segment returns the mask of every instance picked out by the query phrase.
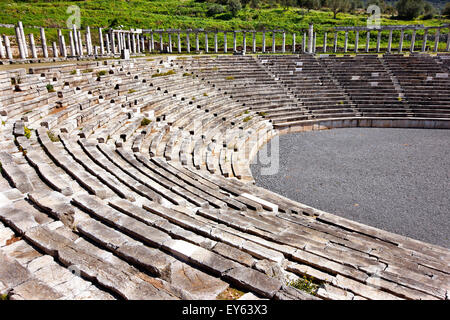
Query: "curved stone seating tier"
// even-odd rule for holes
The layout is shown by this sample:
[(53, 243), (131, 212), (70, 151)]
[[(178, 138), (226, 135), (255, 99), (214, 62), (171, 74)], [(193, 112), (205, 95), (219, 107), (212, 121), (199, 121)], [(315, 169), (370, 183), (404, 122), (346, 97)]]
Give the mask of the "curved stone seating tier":
[[(254, 185), (249, 164), (261, 147), (287, 126), (298, 125), (321, 128), (322, 122), (361, 120), (392, 115), (397, 119), (424, 119), (428, 121), (442, 121), (448, 118), (447, 81), (444, 75), (447, 61), (444, 56), (420, 57), (315, 57), (307, 55), (250, 57), (222, 56), (93, 61), (54, 66), (11, 70), (0, 73), (1, 107), (0, 176), (0, 293), (6, 293), (12, 299), (214, 299), (224, 291), (237, 289), (246, 293), (243, 298), (296, 299), (448, 299), (450, 287), (449, 250), (367, 226), (300, 204)], [(316, 287), (314, 295), (296, 289), (288, 284), (307, 275)], [(420, 63), (417, 74), (411, 67)], [(427, 92), (421, 98), (413, 92)], [(402, 67), (395, 68), (395, 58)]]

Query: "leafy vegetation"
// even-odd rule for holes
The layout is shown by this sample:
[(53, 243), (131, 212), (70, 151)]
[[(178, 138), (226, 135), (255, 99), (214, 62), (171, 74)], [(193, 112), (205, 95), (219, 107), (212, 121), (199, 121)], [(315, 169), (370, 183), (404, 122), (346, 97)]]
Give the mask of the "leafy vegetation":
[(147, 118), (144, 117), (141, 122), (141, 126), (146, 126), (150, 124), (151, 122), (151, 120)]
[(49, 84), (47, 84), (46, 87), (49, 93), (50, 92), (55, 92), (53, 85)]
[(107, 71), (105, 70), (101, 70), (96, 73), (96, 74), (98, 77), (103, 76), (107, 74)]
[(31, 130), (25, 126), (24, 129), (24, 134), (27, 139), (30, 139), (31, 138), (31, 134), (32, 134)]
[(157, 77), (165, 76), (170, 75), (176, 74), (177, 73), (173, 70), (169, 70), (169, 71), (163, 73), (159, 73), (159, 72), (155, 74), (152, 75), (152, 78)]
[(58, 142), (60, 141), (59, 137), (55, 135), (52, 131), (47, 131), (47, 134), (49, 138), (52, 142)]
[(303, 278), (299, 278), (295, 280), (288, 282), (288, 285), (302, 291), (304, 291), (312, 295), (315, 295), (318, 289), (318, 285), (313, 282), (314, 280), (312, 277), (310, 278), (305, 275), (304, 274)]

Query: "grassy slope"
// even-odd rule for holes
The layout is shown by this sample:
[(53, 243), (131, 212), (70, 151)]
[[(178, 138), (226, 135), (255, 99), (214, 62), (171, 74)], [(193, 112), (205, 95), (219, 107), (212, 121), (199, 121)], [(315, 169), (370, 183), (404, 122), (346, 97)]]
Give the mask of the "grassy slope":
[[(280, 8), (245, 9), (239, 12), (237, 17), (227, 21), (206, 17), (207, 3), (196, 3), (192, 0), (177, 1), (173, 0), (97, 0), (75, 1), (53, 1), (35, 0), (23, 1), (5, 0), (0, 3), (0, 23), (16, 24), (18, 20), (22, 20), (25, 26), (65, 27), (69, 14), (65, 12), (70, 5), (78, 5), (81, 9), (81, 19), (82, 27), (88, 26), (95, 27), (107, 27), (112, 18), (117, 18), (119, 23), (127, 27), (150, 28), (156, 29), (165, 28), (195, 28), (231, 30), (236, 29), (271, 29), (275, 28), (298, 32), (306, 29), (309, 23), (314, 23), (319, 33), (317, 44), (321, 46), (322, 40), (321, 35), (323, 31), (331, 29), (334, 25), (347, 26), (365, 25), (367, 15), (338, 14), (337, 19), (333, 19), (332, 13), (328, 11), (311, 11), (307, 14), (304, 10), (297, 8), (292, 8), (286, 11)], [(392, 20), (384, 16), (381, 24), (386, 25), (413, 24), (423, 24), (427, 26), (440, 25), (444, 23), (450, 23), (450, 19), (442, 20), (435, 19), (406, 21)], [(13, 29), (0, 28), (0, 32), (4, 33), (13, 34)], [(48, 35), (50, 41), (55, 40), (55, 31), (51, 31)], [(38, 30), (26, 29), (26, 33), (32, 32), (38, 37)], [(383, 37), (382, 44), (386, 45), (387, 37)], [(360, 42), (363, 47), (365, 38), (361, 38)], [(343, 43), (343, 36), (339, 38), (339, 44)], [(287, 44), (291, 41), (290, 34), (287, 39)], [(398, 39), (398, 34), (394, 34), (394, 40)], [(351, 43), (354, 35), (350, 35)], [(277, 44), (282, 40), (277, 39)]]

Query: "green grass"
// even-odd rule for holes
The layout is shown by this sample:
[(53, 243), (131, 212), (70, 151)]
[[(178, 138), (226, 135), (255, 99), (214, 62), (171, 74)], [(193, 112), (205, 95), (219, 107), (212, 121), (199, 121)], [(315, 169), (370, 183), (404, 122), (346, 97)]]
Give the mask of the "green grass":
[(173, 70), (169, 70), (169, 71), (162, 73), (156, 73), (152, 75), (152, 78), (157, 77), (166, 76), (175, 74), (177, 73)]
[(312, 295), (315, 295), (318, 289), (318, 285), (314, 283), (312, 278), (308, 278), (307, 276), (302, 277), (304, 278), (299, 278), (295, 280), (290, 281), (288, 284), (290, 286), (302, 291), (304, 291)]
[(50, 92), (55, 92), (53, 85), (49, 84), (47, 84), (46, 87), (49, 93)]
[[(318, 34), (317, 45), (322, 46), (324, 31), (330, 32), (334, 26), (364, 26), (368, 17), (367, 13), (353, 14), (344, 14), (340, 12), (335, 20), (331, 11), (323, 10), (312, 10), (308, 12), (300, 8), (290, 8), (286, 10), (280, 7), (264, 5), (259, 9), (244, 8), (235, 17), (228, 20), (223, 20), (218, 16), (208, 17), (206, 13), (209, 5), (207, 2), (201, 3), (190, 0), (135, 0), (131, 1), (113, 0), (59, 1), (35, 0), (5, 0), (0, 2), (0, 21), (5, 24), (16, 24), (19, 20), (23, 21), (25, 28), (25, 33), (33, 33), (37, 42), (40, 38), (39, 30), (28, 26), (42, 26), (54, 28), (47, 31), (48, 42), (57, 40), (57, 33), (56, 28), (66, 27), (66, 20), (71, 16), (65, 12), (70, 5), (78, 5), (81, 10), (81, 27), (109, 27), (116, 18), (116, 25), (122, 25), (126, 28), (133, 27), (151, 29), (163, 29), (174, 28), (178, 29), (197, 28), (203, 28), (207, 30), (242, 30), (283, 29), (289, 32), (295, 32), (300, 35), (305, 31), (310, 23), (314, 23)], [(433, 26), (450, 23), (450, 19), (438, 18), (426, 20), (417, 19), (408, 21), (391, 19), (390, 15), (382, 15), (382, 25), (424, 24), (426, 26)], [(0, 33), (14, 35), (14, 28), (0, 28)], [(354, 36), (352, 32), (349, 37), (349, 50), (353, 50)], [(344, 37), (343, 32), (338, 39), (338, 46), (343, 47)], [(387, 34), (382, 37), (382, 48), (387, 47)], [(94, 46), (98, 43), (97, 33), (92, 32)], [(267, 34), (267, 46), (271, 45), (271, 34)], [(394, 42), (398, 41), (400, 33), (394, 32)], [(292, 38), (291, 34), (287, 34), (287, 44), (291, 44)], [(262, 34), (257, 34), (258, 47), (261, 43)], [(281, 36), (277, 35), (276, 44), (281, 45)], [(223, 46), (223, 37), (219, 35), (219, 46)], [(242, 35), (238, 34), (238, 43), (242, 44)], [(247, 45), (251, 44), (251, 35), (247, 36)], [(200, 44), (203, 49), (204, 37), (200, 37)], [(63, 30), (64, 35), (68, 40), (68, 30)], [(191, 44), (195, 43), (195, 37), (192, 33)], [(332, 34), (328, 33), (330, 44), (332, 43)], [(228, 45), (231, 46), (231, 34), (229, 34)], [(185, 37), (183, 36), (181, 45), (185, 46)], [(376, 40), (373, 36), (372, 46), (376, 45)], [(296, 41), (300, 45), (300, 36)], [(443, 34), (449, 31), (443, 29)], [(419, 32), (418, 39), (423, 34)], [(364, 46), (361, 40), (359, 45)], [(361, 33), (361, 38), (366, 34)]]
[(52, 131), (47, 131), (47, 134), (49, 138), (52, 142), (58, 142), (60, 141), (59, 137), (55, 135)]
[(107, 71), (105, 70), (101, 70), (96, 73), (96, 74), (98, 77), (103, 76), (107, 74)]
[(31, 130), (25, 126), (24, 129), (24, 134), (27, 139), (30, 139), (31, 138), (31, 134), (32, 134)]
[(151, 120), (147, 118), (143, 118), (141, 122), (141, 126), (146, 126), (150, 124), (151, 122)]

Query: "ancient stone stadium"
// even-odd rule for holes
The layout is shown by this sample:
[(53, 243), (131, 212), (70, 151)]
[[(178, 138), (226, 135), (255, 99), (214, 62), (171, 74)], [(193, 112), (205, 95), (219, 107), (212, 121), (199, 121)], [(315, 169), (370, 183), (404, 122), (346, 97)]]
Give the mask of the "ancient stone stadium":
[[(413, 45), (406, 52), (401, 43), (395, 49), (390, 40), (388, 49), (370, 46), (370, 31), (340, 29), (335, 32), (367, 32), (367, 45), (360, 54), (332, 45), (316, 48), (317, 39), (312, 26), (298, 44), (285, 44), (285, 32), (271, 33), (283, 37), (283, 46), (266, 47), (266, 43), (237, 44), (235, 31), (232, 47), (217, 48), (218, 33), (213, 33), (215, 48), (208, 48), (208, 33), (189, 30), (198, 38), (193, 48), (180, 46), (180, 31), (171, 31), (155, 40), (158, 31), (132, 30), (98, 30), (98, 44), (91, 39), (91, 30), (70, 30), (67, 47), (63, 35), (47, 49), (45, 30), (41, 28), (41, 44), (25, 36), (19, 23), (14, 40), (4, 35), (0, 44), (0, 111), (2, 122), (0, 129), (0, 292), (5, 299), (272, 299), (279, 300), (298, 299), (375, 300), (406, 299), (444, 300), (450, 297), (450, 246), (439, 246), (373, 227), (294, 201), (255, 184), (250, 165), (259, 151), (282, 134), (343, 128), (399, 128), (450, 129), (450, 38), (439, 37), (439, 31), (429, 46), (425, 39), (423, 49)], [(371, 32), (379, 38), (397, 29), (390, 28)], [(199, 35), (206, 38), (206, 47), (199, 48)], [(445, 39), (446, 50), (438, 49)], [(265, 162), (268, 171), (273, 163)], [(403, 32), (417, 29), (404, 27)]]

